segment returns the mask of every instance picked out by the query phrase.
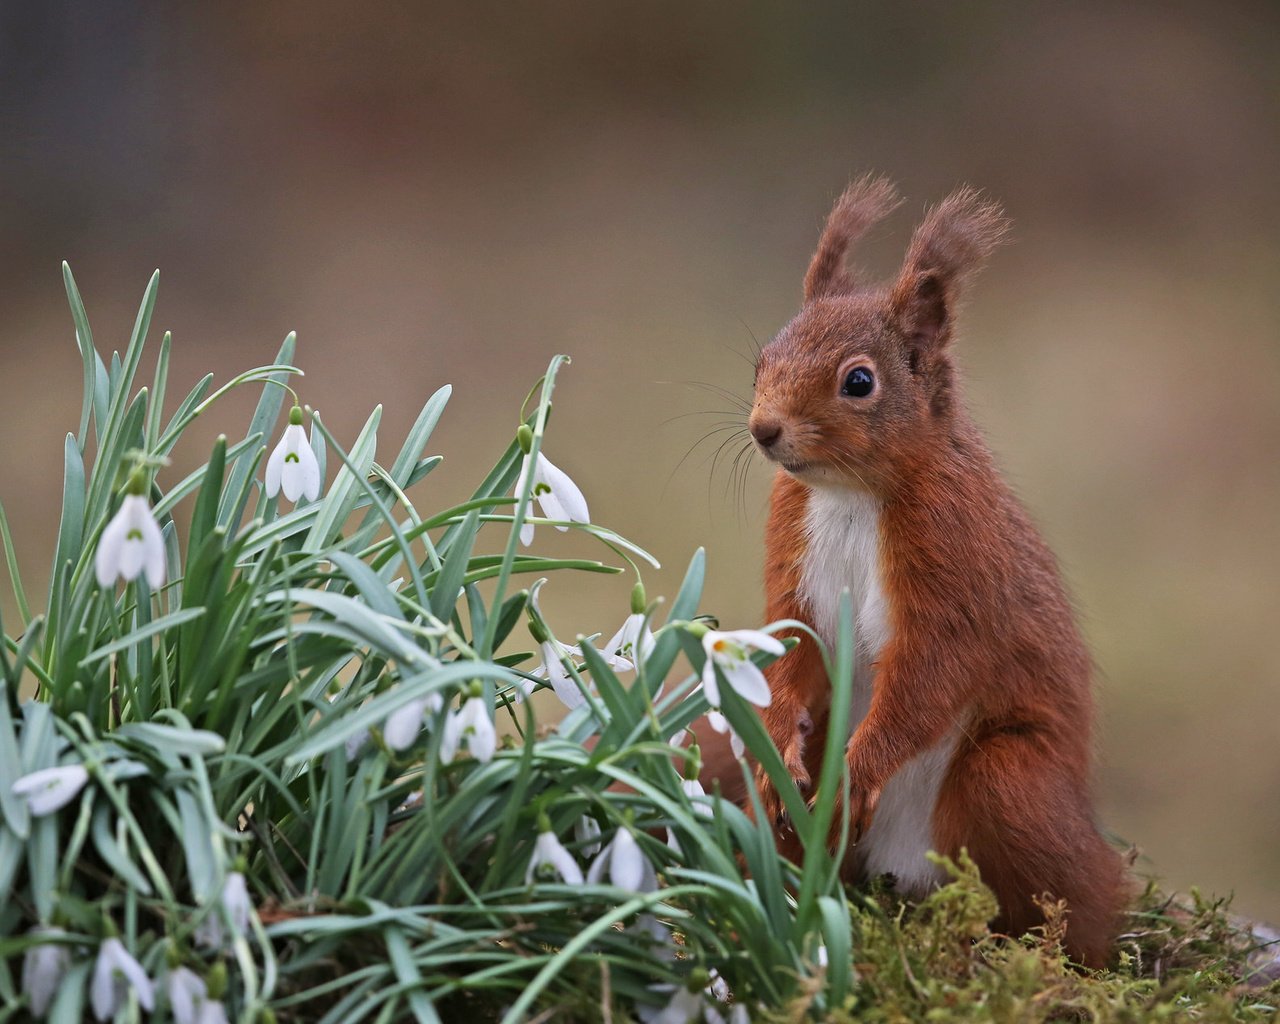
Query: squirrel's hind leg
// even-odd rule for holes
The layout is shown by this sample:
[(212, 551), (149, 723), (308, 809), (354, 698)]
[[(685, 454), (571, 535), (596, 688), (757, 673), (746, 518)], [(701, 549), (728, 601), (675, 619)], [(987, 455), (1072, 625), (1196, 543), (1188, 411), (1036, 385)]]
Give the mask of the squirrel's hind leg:
[(1087, 798), (1080, 781), (1069, 776), (1049, 739), (1033, 730), (991, 730), (961, 744), (954, 757), (934, 811), (934, 833), (939, 851), (953, 857), (966, 848), (1001, 907), (992, 927), (1015, 936), (1045, 922), (1037, 899), (1064, 900), (1068, 908), (1064, 944), (1071, 959), (1094, 969), (1106, 964), (1128, 893), (1120, 857), (1099, 834), (1090, 817)]

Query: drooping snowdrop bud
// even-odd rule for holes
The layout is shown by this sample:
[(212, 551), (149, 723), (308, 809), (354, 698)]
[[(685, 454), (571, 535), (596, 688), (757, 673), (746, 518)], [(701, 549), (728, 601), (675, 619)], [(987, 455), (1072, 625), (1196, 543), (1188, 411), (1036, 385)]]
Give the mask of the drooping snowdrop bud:
[(633, 612), (624, 621), (621, 627), (604, 647), (603, 652), (612, 659), (612, 667), (625, 671), (644, 662), (652, 651), (655, 644), (655, 638), (648, 626), (643, 612)]
[(224, 916), (234, 933), (230, 938), (247, 935), (249, 929), (252, 905), (245, 877), (241, 871), (232, 871), (226, 876), (217, 906), (207, 915), (195, 931), (195, 940), (206, 948), (223, 949), (229, 944), (229, 938), (226, 934), (223, 925)]
[(185, 967), (179, 966), (170, 971), (165, 980), (165, 986), (170, 1012), (176, 1024), (201, 1024), (203, 1007), (208, 998), (207, 986), (202, 978), (193, 971)]
[(71, 764), (37, 770), (21, 777), (11, 785), (11, 793), (26, 800), (29, 812), (36, 818), (55, 812), (73, 800), (80, 792), (88, 780), (88, 770), (81, 764)]
[(533, 670), (530, 674), (542, 676), (549, 682), (556, 695), (569, 709), (574, 709), (584, 703), (585, 697), (564, 666), (562, 659), (566, 657), (575, 657), (580, 655), (580, 651), (575, 647), (569, 647), (550, 639), (540, 644), (543, 662)]
[(154, 1009), (154, 985), (139, 962), (130, 954), (119, 939), (113, 936), (103, 940), (100, 946), (93, 972), (90, 989), (91, 1004), (94, 1014), (100, 1022), (112, 1019), (126, 998), (128, 989), (133, 990), (141, 1007), (149, 1012)]
[(496, 734), (489, 709), (479, 692), (474, 694), (462, 703), (461, 709), (450, 713), (442, 732), (440, 748), (440, 760), (447, 765), (453, 761), (460, 747), (464, 742), (473, 758), (481, 762), (489, 762), (496, 751)]
[(609, 883), (621, 889), (639, 893), (653, 892), (657, 889), (656, 875), (652, 866), (643, 853), (629, 827), (619, 826), (613, 838), (604, 848), (592, 863), (586, 877), (587, 884), (597, 884), (604, 878), (607, 870)]
[(166, 576), (166, 558), (162, 533), (146, 497), (146, 479), (143, 471), (135, 471), (128, 482), (128, 491), (118, 511), (102, 532), (95, 556), (95, 573), (98, 583), (104, 588), (112, 586), (118, 578), (129, 582), (144, 572), (152, 591), (163, 587)]
[(592, 857), (599, 852), (601, 845), (600, 841), (601, 829), (598, 821), (592, 816), (583, 814), (574, 824), (574, 838), (580, 845), (581, 854), (585, 857)]
[(417, 738), (427, 715), (439, 713), (443, 706), (443, 699), (437, 691), (420, 698), (416, 698), (392, 712), (385, 721), (383, 729), (383, 740), (390, 749), (399, 751), (409, 748)]
[[(71, 963), (69, 947), (53, 941), (41, 941), (27, 948), (24, 955), (22, 973), (22, 991), (28, 997), (30, 1013), (37, 1018), (44, 1017)], [(29, 937), (50, 940), (65, 936), (63, 929), (49, 927), (34, 927), (28, 933)]]
[(561, 843), (545, 815), (539, 815), (539, 833), (535, 841), (535, 848), (525, 876), (525, 884), (531, 884), (535, 879), (546, 881), (558, 878), (571, 885), (582, 885), (584, 880), (581, 869), (572, 855)]
[(319, 465), (303, 425), (304, 416), (301, 407), (295, 406), (290, 411), (290, 421), (280, 441), (268, 459), (265, 474), (265, 487), (268, 498), (283, 492), (285, 498), (296, 503), (301, 496), (312, 502), (319, 496), (321, 484)]
[[(539, 452), (535, 457), (532, 453), (526, 453), (515, 486), (515, 495), (522, 495), (527, 480), (532, 476), (530, 499), (537, 502), (543, 515), (548, 519), (582, 523), (590, 523), (588, 507), (583, 494), (571, 478)], [(534, 525), (527, 522), (521, 525), (520, 537), (522, 544), (528, 547), (533, 541)], [(569, 528), (565, 525), (556, 525), (558, 530), (563, 531)]]

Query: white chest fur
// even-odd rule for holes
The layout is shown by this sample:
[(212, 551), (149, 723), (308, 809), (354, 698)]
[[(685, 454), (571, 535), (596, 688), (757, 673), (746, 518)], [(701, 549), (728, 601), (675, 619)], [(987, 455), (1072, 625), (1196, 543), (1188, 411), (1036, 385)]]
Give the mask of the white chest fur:
[[(807, 547), (801, 579), (801, 596), (809, 608), (814, 628), (832, 649), (838, 634), (840, 595), (847, 586), (851, 594), (856, 645), (851, 714), (851, 727), (861, 721), (870, 706), (874, 665), (892, 631), (880, 572), (880, 505), (874, 497), (857, 491), (810, 489), (806, 518)], [(859, 843), (855, 855), (865, 875), (894, 874), (900, 891), (920, 894), (942, 881), (944, 876), (924, 856), (934, 845), (932, 837), (933, 812), (956, 739), (950, 736), (904, 765), (886, 784), (871, 828)]]

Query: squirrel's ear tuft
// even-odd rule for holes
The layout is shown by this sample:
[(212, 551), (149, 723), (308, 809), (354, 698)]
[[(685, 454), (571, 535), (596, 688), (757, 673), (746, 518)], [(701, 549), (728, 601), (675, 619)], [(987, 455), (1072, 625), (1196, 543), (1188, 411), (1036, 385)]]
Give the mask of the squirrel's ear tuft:
[(846, 255), (851, 244), (869, 228), (892, 212), (901, 202), (894, 185), (886, 178), (868, 174), (850, 184), (833, 207), (804, 280), (804, 301), (849, 291), (855, 286), (844, 266)]
[(929, 211), (914, 233), (901, 272), (893, 287), (891, 300), (895, 313), (913, 342), (913, 349), (925, 350), (946, 341), (949, 336), (955, 308), (963, 284), (980, 269), (994, 250), (1008, 235), (1009, 223), (999, 205), (983, 198), (977, 191), (964, 186)]

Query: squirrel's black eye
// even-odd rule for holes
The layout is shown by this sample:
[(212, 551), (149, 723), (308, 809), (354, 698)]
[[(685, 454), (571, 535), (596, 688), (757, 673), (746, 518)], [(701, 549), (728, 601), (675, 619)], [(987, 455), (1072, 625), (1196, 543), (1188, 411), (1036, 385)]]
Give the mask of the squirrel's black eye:
[(875, 380), (871, 370), (866, 367), (860, 366), (849, 371), (842, 386), (842, 394), (853, 397), (860, 398), (869, 397), (875, 388)]

